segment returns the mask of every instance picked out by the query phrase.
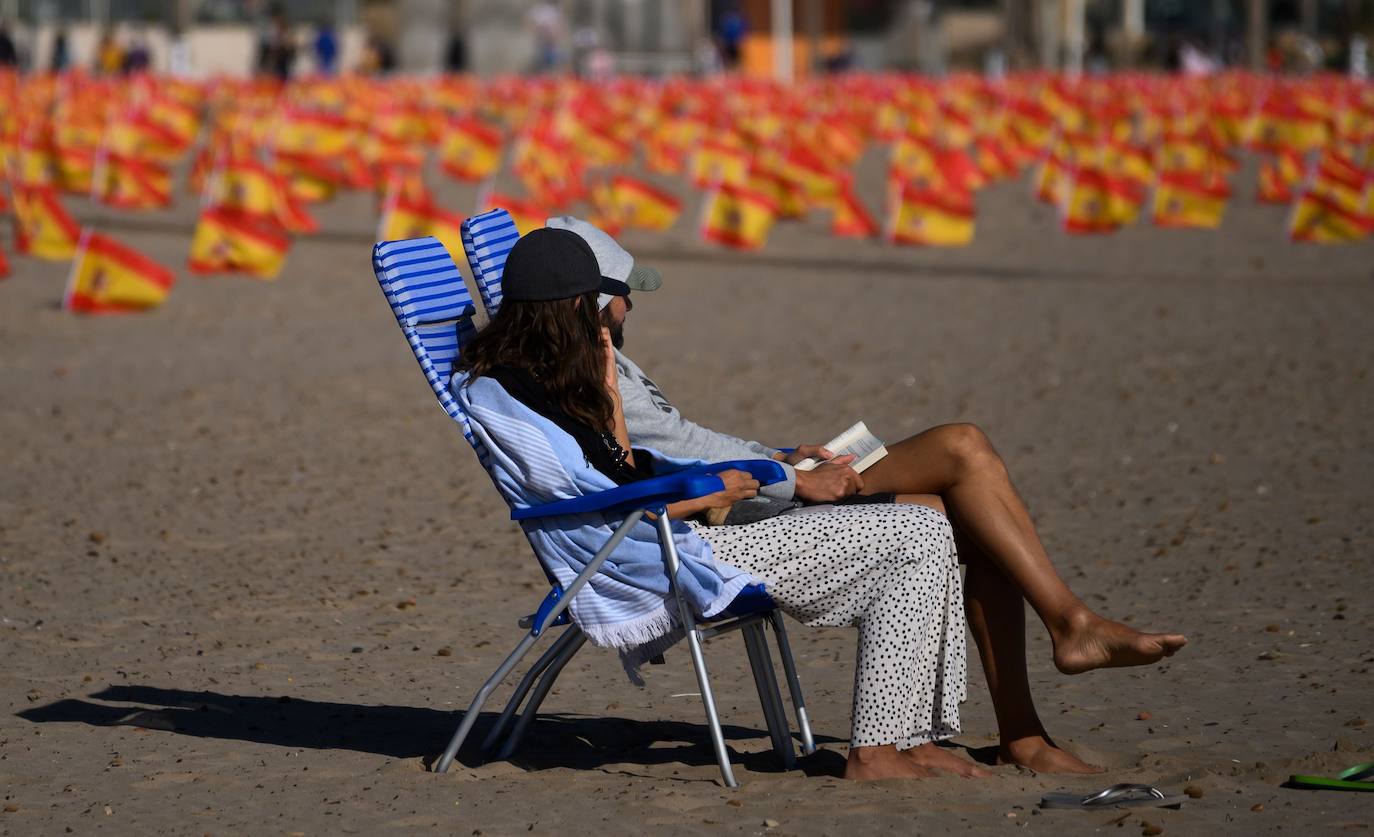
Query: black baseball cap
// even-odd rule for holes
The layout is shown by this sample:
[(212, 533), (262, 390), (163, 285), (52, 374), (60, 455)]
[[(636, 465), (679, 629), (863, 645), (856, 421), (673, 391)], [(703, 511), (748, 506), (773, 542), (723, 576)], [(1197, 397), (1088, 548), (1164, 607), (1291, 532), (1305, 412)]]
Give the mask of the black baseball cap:
[(629, 284), (602, 275), (595, 254), (583, 238), (571, 231), (546, 227), (534, 230), (520, 238), (508, 254), (502, 279), (504, 299), (520, 301), (547, 301), (573, 298), (589, 292), (628, 296), (630, 292)]

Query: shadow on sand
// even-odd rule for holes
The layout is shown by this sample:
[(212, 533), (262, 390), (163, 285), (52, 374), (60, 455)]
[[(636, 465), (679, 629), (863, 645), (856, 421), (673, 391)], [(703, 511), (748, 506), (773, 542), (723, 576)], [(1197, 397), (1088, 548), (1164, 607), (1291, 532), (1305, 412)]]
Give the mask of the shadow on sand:
[[(402, 759), (419, 758), (429, 768), (460, 722), (463, 712), (401, 706), (376, 706), (303, 700), (286, 696), (242, 696), (144, 686), (114, 686), (89, 695), (92, 700), (66, 699), (17, 713), (19, 717), (35, 723), (82, 723), (94, 726), (132, 726), (196, 737), (255, 742), (291, 748), (351, 750)], [(693, 766), (716, 764), (705, 725), (676, 721), (638, 721), (629, 719), (541, 713), (511, 763), (528, 770), (561, 767), (590, 769), (612, 764), (654, 765), (676, 763)], [(821, 750), (798, 761), (806, 775), (837, 776), (843, 772), (845, 756), (830, 750)], [(499, 713), (483, 712), (459, 756), (460, 763), (473, 768), (484, 761), (479, 745)], [(781, 772), (781, 766), (771, 750), (750, 747), (758, 752), (741, 753), (731, 748), (731, 762), (755, 773)], [(726, 742), (767, 738), (766, 731), (724, 725)], [(839, 739), (817, 735), (817, 744), (844, 743)], [(137, 705), (115, 706), (93, 700)]]

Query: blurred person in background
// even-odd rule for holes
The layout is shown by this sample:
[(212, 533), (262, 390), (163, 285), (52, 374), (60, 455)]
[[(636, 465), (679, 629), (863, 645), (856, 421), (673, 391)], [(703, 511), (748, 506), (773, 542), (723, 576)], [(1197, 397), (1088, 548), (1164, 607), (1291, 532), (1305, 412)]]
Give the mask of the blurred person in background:
[(395, 68), (395, 56), (389, 44), (379, 35), (371, 32), (367, 37), (357, 71), (363, 74), (368, 75), (387, 74)]
[(564, 29), (564, 22), (561, 10), (552, 2), (540, 2), (531, 7), (527, 15), (527, 23), (534, 33), (536, 44), (536, 53), (534, 67), (535, 73), (548, 73), (557, 69), (561, 61), (561, 45)]
[(168, 54), (168, 74), (177, 77), (189, 77), (193, 70), (193, 65), (189, 40), (183, 30), (179, 27), (172, 28)]
[(316, 65), (317, 72), (324, 75), (333, 75), (336, 71), (338, 56), (338, 43), (332, 24), (324, 23), (318, 27), (312, 44)]
[(62, 73), (70, 65), (70, 54), (67, 30), (63, 27), (59, 27), (54, 31), (50, 63), (51, 70), (55, 73)]
[(131, 74), (147, 71), (149, 67), (151, 59), (149, 47), (146, 39), (142, 33), (136, 31), (131, 38), (130, 46), (123, 58), (122, 73)]
[(0, 21), (0, 67), (15, 67), (18, 63), (18, 55), (15, 43), (9, 31), (8, 21)]
[(124, 66), (124, 50), (117, 38), (113, 29), (108, 27), (102, 31), (97, 47), (94, 64), (96, 75), (115, 75), (121, 72)]
[(726, 70), (733, 70), (737, 68), (741, 59), (743, 41), (748, 30), (747, 22), (738, 2), (727, 2), (717, 18), (716, 32), (720, 53)]
[(467, 59), (466, 38), (464, 32), (460, 29), (454, 29), (450, 34), (446, 50), (445, 61), (445, 67), (448, 73), (461, 73), (467, 71)]
[(259, 74), (272, 76), (283, 81), (290, 79), (296, 56), (297, 48), (282, 5), (278, 4), (273, 6), (269, 14), (269, 21), (260, 41), (258, 57), (258, 70)]

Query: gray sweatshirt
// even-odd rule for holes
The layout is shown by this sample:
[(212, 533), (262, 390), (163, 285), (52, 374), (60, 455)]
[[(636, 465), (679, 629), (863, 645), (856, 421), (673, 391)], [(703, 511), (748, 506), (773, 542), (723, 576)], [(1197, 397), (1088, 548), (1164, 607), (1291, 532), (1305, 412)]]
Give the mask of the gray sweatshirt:
[[(619, 390), (628, 431), (633, 445), (652, 448), (672, 457), (701, 459), (709, 462), (739, 459), (768, 459), (778, 452), (774, 448), (707, 429), (684, 418), (646, 374), (622, 353), (617, 350), (616, 357)], [(792, 500), (795, 492), (795, 470), (783, 462), (787, 480), (760, 488), (760, 495), (782, 500)]]

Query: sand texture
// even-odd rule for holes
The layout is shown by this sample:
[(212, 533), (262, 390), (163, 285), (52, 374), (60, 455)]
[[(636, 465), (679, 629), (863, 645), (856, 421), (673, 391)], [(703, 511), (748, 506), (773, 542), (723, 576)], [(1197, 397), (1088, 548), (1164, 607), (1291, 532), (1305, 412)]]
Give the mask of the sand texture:
[[(979, 423), (1003, 455), (1062, 574), (1094, 608), (1142, 628), (1185, 631), (1192, 644), (1163, 666), (1065, 677), (1054, 671), (1045, 632), (1029, 613), (1031, 675), (1041, 715), (1064, 744), (1112, 768), (1105, 777), (1067, 778), (996, 766), (990, 779), (855, 784), (842, 781), (856, 633), (791, 627), (821, 751), (782, 773), (770, 751), (741, 642), (730, 635), (707, 648), (741, 790), (720, 787), (686, 650), (674, 649), (641, 691), (629, 686), (612, 655), (589, 647), (571, 663), (515, 760), (482, 765), (473, 746), (447, 776), (427, 772), (478, 684), (517, 640), (516, 617), (533, 609), (547, 588), (527, 546), (456, 428), (435, 404), (374, 282), (368, 258), (373, 214), (360, 194), (319, 210), (326, 234), (296, 243), (279, 282), (184, 275), (190, 206), (131, 219), (73, 204), (75, 211), (183, 274), (166, 305), (146, 315), (79, 318), (56, 309), (67, 267), (12, 256), (14, 276), (0, 283), (0, 696), (0, 834), (595, 833), (790, 834), (1084, 832), (1189, 834), (1370, 833), (1374, 796), (1281, 789), (1290, 772), (1329, 772), (1374, 757), (1374, 343), (1374, 243), (1325, 248), (1287, 243), (1283, 210), (1255, 207), (1250, 167), (1217, 233), (1130, 228), (1111, 238), (1068, 237), (1019, 181), (980, 193), (977, 242), (963, 251), (913, 250), (830, 238), (823, 218), (778, 228), (762, 254), (736, 254), (697, 243), (693, 202), (672, 232), (624, 239), (666, 274), (662, 291), (636, 297), (626, 349), (692, 419), (777, 445), (824, 440), (859, 419), (890, 441), (951, 420)], [(1043, 791), (1092, 789), (1123, 780), (1201, 792), (1179, 812), (1036, 812)], [(996, 730), (980, 667), (972, 664), (959, 751), (988, 760)], [(475, 746), (508, 691), (508, 683), (478, 724)], [(448, 205), (470, 209), (471, 191), (452, 190)]]

